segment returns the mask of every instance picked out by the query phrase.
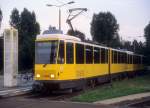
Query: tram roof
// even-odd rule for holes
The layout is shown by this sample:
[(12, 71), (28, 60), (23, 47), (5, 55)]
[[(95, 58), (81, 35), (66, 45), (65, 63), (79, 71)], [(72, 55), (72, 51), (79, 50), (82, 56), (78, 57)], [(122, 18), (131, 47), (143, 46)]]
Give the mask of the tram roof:
[(39, 40), (49, 40), (53, 39), (64, 40), (79, 41), (82, 41), (80, 39), (74, 36), (62, 34), (40, 34), (42, 35), (37, 35), (36, 39)]

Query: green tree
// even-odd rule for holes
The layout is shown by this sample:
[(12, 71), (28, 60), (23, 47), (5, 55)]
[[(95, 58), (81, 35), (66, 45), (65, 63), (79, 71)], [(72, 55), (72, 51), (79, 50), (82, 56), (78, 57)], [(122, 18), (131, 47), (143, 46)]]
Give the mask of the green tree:
[(33, 68), (34, 58), (34, 52), (35, 54), (34, 50), (35, 46), (34, 42), (36, 37), (36, 35), (40, 33), (40, 26), (38, 22), (36, 21), (36, 17), (34, 12), (32, 12), (28, 11), (25, 7), (23, 11), (19, 16), (19, 13), (17, 9), (13, 9), (12, 13), (10, 17), (11, 21), (10, 19), (10, 25), (11, 25), (16, 28), (18, 29), (19, 35), (19, 69), (21, 70), (26, 69)]
[(73, 30), (69, 29), (67, 33), (69, 35), (70, 35), (80, 38), (83, 42), (85, 39), (85, 34), (78, 30), (71, 31)]
[(138, 52), (139, 48), (139, 42), (138, 44), (137, 40), (134, 40), (132, 43), (132, 51), (136, 53)]
[(122, 46), (122, 45), (120, 37), (118, 33), (117, 33), (110, 42), (110, 46), (114, 48), (120, 48), (121, 50)]
[(132, 51), (132, 45), (130, 41), (124, 41), (123, 48), (124, 49), (129, 50), (127, 51)]
[(150, 21), (149, 24), (145, 27), (144, 31), (144, 35), (146, 39), (146, 43), (147, 51), (148, 49), (150, 53)]
[(18, 29), (19, 29), (20, 25), (20, 18), (19, 11), (15, 8), (14, 8), (11, 13), (10, 18), (10, 25), (15, 28)]
[(149, 64), (150, 66), (150, 60), (149, 62), (150, 58), (150, 21), (148, 25), (147, 24), (144, 30), (144, 34), (146, 41), (145, 55), (147, 56), (147, 64)]
[(105, 45), (110, 46), (110, 44), (112, 40), (118, 33), (119, 25), (118, 26), (117, 21), (114, 15), (109, 12), (101, 12), (98, 14), (94, 14), (93, 17), (91, 24), (91, 33), (93, 40), (98, 42), (100, 43), (107, 44)]
[(35, 52), (34, 51), (35, 46), (33, 45), (35, 45), (34, 40), (35, 42), (36, 35), (40, 33), (40, 28), (39, 24), (36, 20), (35, 14), (33, 11), (32, 13), (30, 12), (26, 9), (25, 8), (21, 14), (21, 17), (20, 28), (21, 26), (20, 35), (21, 51), (20, 52), (21, 54), (20, 55), (21, 65), (23, 69), (27, 68), (31, 68), (33, 67), (34, 59)]

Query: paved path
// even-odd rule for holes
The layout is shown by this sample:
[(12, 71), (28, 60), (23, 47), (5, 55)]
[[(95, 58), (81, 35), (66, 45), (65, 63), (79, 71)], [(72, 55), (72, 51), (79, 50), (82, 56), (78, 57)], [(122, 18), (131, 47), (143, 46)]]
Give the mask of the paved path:
[(111, 99), (107, 99), (102, 101), (93, 102), (96, 104), (106, 104), (104, 105), (114, 104), (125, 101), (130, 101), (138, 99), (141, 99), (146, 97), (150, 97), (150, 92), (146, 93), (142, 93), (136, 94), (125, 96), (120, 97)]
[(38, 98), (32, 98), (20, 96), (21, 97), (14, 97), (10, 98), (0, 99), (0, 108), (113, 108), (115, 107), (103, 105), (99, 105), (84, 103), (69, 102), (57, 101), (52, 101), (45, 98), (44, 99)]

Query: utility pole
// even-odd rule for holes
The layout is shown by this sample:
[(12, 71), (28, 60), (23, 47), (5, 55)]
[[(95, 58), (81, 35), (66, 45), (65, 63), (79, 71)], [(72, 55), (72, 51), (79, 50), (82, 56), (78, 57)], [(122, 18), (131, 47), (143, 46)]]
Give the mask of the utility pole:
[(62, 7), (66, 5), (76, 3), (74, 1), (70, 1), (70, 2), (59, 5), (47, 4), (45, 5), (49, 7), (50, 7), (54, 6), (58, 8), (59, 8), (59, 21), (58, 19), (59, 23), (59, 29), (61, 32), (61, 7)]

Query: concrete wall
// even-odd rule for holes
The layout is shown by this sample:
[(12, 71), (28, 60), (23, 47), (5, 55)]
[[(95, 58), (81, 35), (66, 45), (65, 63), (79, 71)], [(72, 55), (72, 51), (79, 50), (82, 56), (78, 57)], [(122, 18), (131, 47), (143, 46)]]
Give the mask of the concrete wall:
[(4, 38), (0, 37), (0, 76), (3, 72), (3, 39)]
[(17, 85), (17, 81), (18, 67), (18, 33), (16, 29), (10, 28), (12, 29), (5, 29), (4, 34), (4, 86), (11, 87), (15, 86)]

